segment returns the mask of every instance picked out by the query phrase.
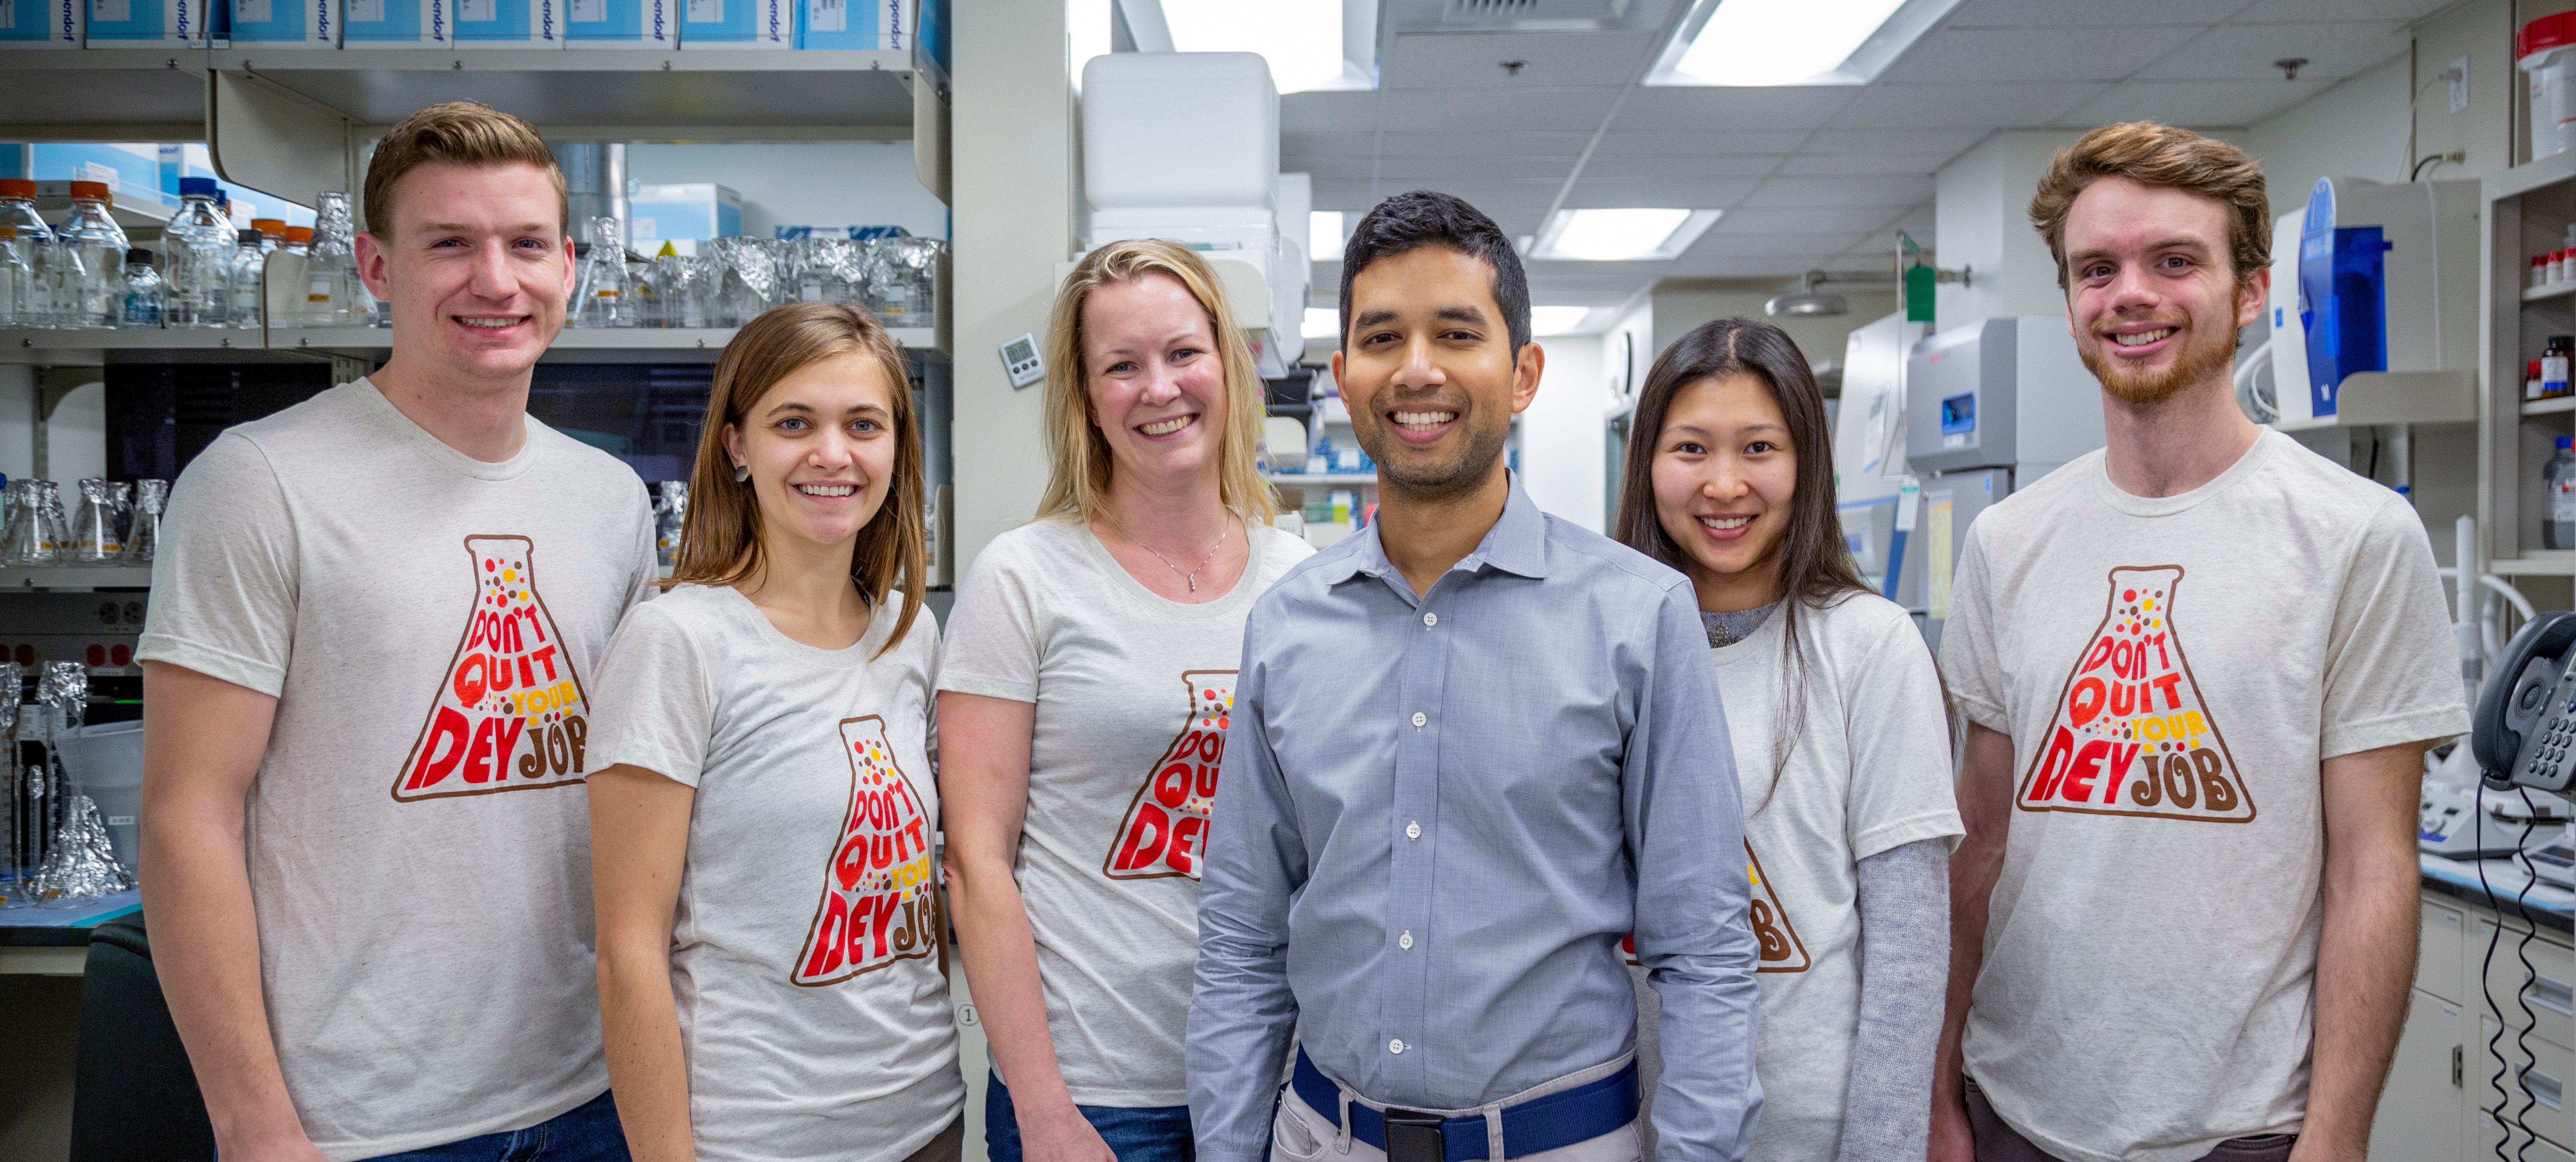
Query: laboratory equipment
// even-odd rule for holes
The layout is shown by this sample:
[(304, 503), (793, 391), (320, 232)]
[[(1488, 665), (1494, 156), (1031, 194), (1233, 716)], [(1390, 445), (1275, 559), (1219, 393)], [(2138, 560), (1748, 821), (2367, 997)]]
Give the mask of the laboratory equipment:
[[(2534, 815), (2523, 809), (2520, 797), (2480, 791), (2480, 775), (2473, 748), (2454, 741), (2434, 748), (2425, 755), (2418, 816), (2418, 845), (2421, 852), (2464, 861), (2511, 856), (2524, 847), (2555, 841), (2555, 830), (2524, 840), (2525, 825)], [(2559, 800), (2544, 795), (2534, 800), (2535, 804), (2565, 806)], [(2564, 810), (2556, 812), (2557, 821), (2564, 821)]]
[(676, 242), (681, 255), (695, 254), (698, 244), (720, 237), (739, 236), (742, 232), (742, 200), (739, 192), (714, 182), (640, 185), (628, 196), (629, 236), (637, 243)]
[(659, 483), (654, 503), (657, 559), (660, 566), (666, 572), (675, 567), (681, 543), (685, 520), (688, 484), (684, 481), (670, 480)]
[(451, 11), (455, 14), (454, 37), (459, 48), (560, 50), (563, 46), (559, 0), (476, 0), (470, 3), (456, 3)]
[(448, 48), (454, 46), (456, 0), (396, 0), (392, 3), (359, 1), (342, 3), (342, 48), (356, 52), (376, 48)]
[(5, 535), (0, 535), (0, 566), (43, 566), (59, 563), (62, 546), (62, 527), (48, 498), (54, 487), (53, 482), (29, 478), (9, 480), (6, 486), (13, 495)]
[(597, 48), (640, 48), (669, 50), (678, 48), (679, 27), (672, 0), (565, 0), (565, 47), (572, 49)]
[[(2302, 215), (2299, 245), (2290, 257), (2275, 251), (2275, 291), (2285, 273), (2295, 276), (2300, 327), (2294, 331), (2305, 354), (2306, 392), (2275, 373), (2275, 402), (2283, 421), (2343, 417), (2347, 423), (2400, 422), (2475, 417), (2470, 380), (2477, 353), (2479, 183), (2467, 180), (2388, 185), (2355, 178), (2319, 178)], [(2342, 394), (2358, 388), (2373, 398), (2358, 417), (2342, 415)]]
[(37, 908), (68, 908), (135, 887), (135, 878), (118, 859), (95, 802), (87, 796), (82, 772), (63, 744), (83, 727), (87, 711), (89, 678), (80, 662), (49, 662), (44, 667), (39, 692), (49, 777), (59, 788), (58, 821), (42, 866), (37, 872), (30, 892)]
[(213, 178), (180, 178), (182, 205), (163, 231), (165, 298), (163, 325), (176, 329), (224, 327), (230, 302), (230, 263), (235, 230), (214, 205), (221, 189)]
[(740, 327), (785, 300), (780, 245), (776, 240), (740, 237), (724, 237), (711, 240), (706, 244), (716, 260), (709, 292), (707, 326), (723, 328)]
[(2576, 651), (2576, 613), (2545, 612), (2529, 620), (2508, 643), (2478, 699), (2473, 718), (2475, 756), (2489, 791), (2509, 790), (2518, 786), (2565, 796), (2576, 777), (2576, 668), (2568, 664)]
[(230, 327), (256, 329), (262, 326), (264, 319), (262, 280), (265, 254), (265, 237), (259, 228), (247, 228), (237, 231), (235, 245), (226, 258), (225, 276), (230, 297), (225, 319)]
[(150, 564), (156, 555), (161, 522), (166, 506), (169, 482), (161, 479), (146, 479), (137, 483), (132, 517), (125, 537), (123, 561), (128, 564)]
[[(1181, 242), (1200, 252), (1225, 288), (1235, 325), (1246, 331), (1264, 378), (1281, 378), (1302, 348), (1303, 293), (1282, 293), (1287, 286), (1302, 286), (1306, 261), (1281, 223), (1282, 176), (1279, 172), (1279, 98), (1267, 64), (1257, 53), (1104, 53), (1083, 65), (1083, 192), (1092, 214), (1087, 246), (1147, 237)], [(1170, 163), (1175, 142), (1189, 142), (1190, 165), (1176, 167)]]
[(27, 907), (35, 902), (28, 892), (46, 840), (45, 784), (40, 772), (22, 767), (18, 737), (24, 671), (14, 662), (0, 657), (0, 909)]
[(2561, 13), (2538, 18), (2525, 24), (2517, 34), (2516, 52), (2518, 68), (2524, 73), (2528, 94), (2532, 161), (2576, 147), (2576, 14)]
[(0, 179), (0, 328), (37, 328), (51, 326), (55, 291), (51, 283), (55, 270), (52, 251), (52, 230), (34, 207), (35, 183), (25, 179)]
[(316, 325), (310, 312), (310, 289), (313, 270), (308, 251), (312, 230), (305, 227), (287, 226), (282, 228), (282, 239), (264, 256), (262, 279), (265, 312), (272, 325), (286, 327), (307, 327)]
[(900, 50), (912, 47), (914, 6), (902, 3), (853, 3), (848, 0), (793, 0), (796, 16), (795, 47), (802, 49), (863, 50)]
[(230, 37), (237, 47), (337, 49), (341, 38), (340, 9), (344, 6), (334, 0), (220, 0), (230, 6)]
[(124, 546), (117, 524), (115, 503), (107, 480), (103, 478), (84, 478), (75, 483), (81, 498), (75, 508), (68, 556), (72, 562), (87, 564), (111, 562), (121, 556)]
[(580, 282), (576, 290), (574, 326), (590, 328), (631, 328), (637, 325), (633, 310), (622, 230), (616, 218), (603, 216), (590, 220), (593, 241), (582, 263)]
[(676, 5), (681, 15), (680, 50), (794, 49), (799, 30), (795, 26), (797, 0), (731, 0), (727, 2), (700, 1)]
[(874, 256), (868, 281), (868, 305), (881, 324), (889, 328), (929, 329), (936, 326), (936, 273), (948, 246), (940, 240), (916, 237), (892, 237), (869, 241)]
[(2556, 452), (2543, 466), (2544, 485), (2548, 502), (2543, 517), (2544, 547), (2551, 549), (2576, 549), (2576, 440), (2560, 435), (2556, 440)]
[(2083, 364), (2062, 316), (2017, 316), (1986, 319), (1932, 335), (1915, 343), (1905, 362), (1905, 454), (1908, 471), (1916, 477), (1922, 506), (1908, 532), (1922, 536), (1924, 630), (1936, 647), (1941, 623), (1946, 621), (1951, 579), (1970, 524), (1985, 509), (2068, 462), (2105, 445), (2100, 384)]
[(125, 258), (131, 244), (110, 213), (111, 197), (107, 186), (100, 182), (76, 181), (69, 183), (73, 211), (55, 231), (54, 255), (58, 263), (56, 325), (71, 328), (113, 328), (121, 316)]
[[(801, 238), (786, 242), (797, 301), (869, 305), (871, 271), (877, 256), (877, 242), (829, 236)], [(910, 325), (882, 319), (886, 326)]]
[(208, 37), (208, 0), (119, 0), (113, 3), (91, 3), (84, 35), (85, 43), (92, 47), (205, 47)]
[(119, 312), (119, 326), (129, 328), (157, 328), (162, 326), (166, 300), (165, 284), (155, 268), (152, 251), (142, 248), (131, 248), (126, 252), (122, 269), (123, 292)]
[(373, 323), (374, 303), (358, 274), (354, 249), (354, 227), (347, 193), (325, 190), (317, 195), (316, 225), (310, 231), (305, 279), (306, 293), (300, 311), (302, 325), (317, 327), (369, 326)]
[[(1920, 539), (1911, 538), (1914, 495), (1904, 493), (1907, 476), (1904, 380), (1907, 350), (1930, 330), (1924, 324), (1908, 322), (1900, 311), (1854, 329), (1845, 342), (1844, 373), (1834, 435), (1834, 463), (1837, 468), (1837, 518), (1847, 546), (1865, 582), (1901, 605), (1920, 608), (1924, 555)], [(1629, 388), (1620, 395), (1633, 396), (1634, 372), (1623, 359), (1613, 365), (1614, 382)]]
[(84, 45), (84, 29), (89, 3), (84, 0), (30, 0), (0, 7), (0, 45), (12, 51), (35, 49), (81, 49)]

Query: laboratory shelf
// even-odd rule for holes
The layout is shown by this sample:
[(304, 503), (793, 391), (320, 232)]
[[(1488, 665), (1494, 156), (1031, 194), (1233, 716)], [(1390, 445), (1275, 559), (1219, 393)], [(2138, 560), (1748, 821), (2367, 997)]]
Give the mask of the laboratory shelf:
[(2521, 297), (2526, 303), (2567, 297), (2576, 294), (2576, 280), (2568, 280), (2537, 287), (2525, 288)]
[(2563, 396), (2523, 402), (2520, 408), (2521, 414), (2528, 416), (2561, 413), (2576, 412), (2576, 396)]
[(114, 588), (149, 588), (152, 568), (149, 564), (135, 565), (87, 565), (12, 567), (0, 568), (0, 592), (51, 591), (83, 591)]
[(2522, 556), (2515, 558), (2490, 559), (2488, 571), (2500, 576), (2576, 576), (2576, 550), (2525, 550)]
[(1317, 474), (1272, 472), (1263, 475), (1266, 482), (1284, 486), (1317, 485), (1375, 485), (1378, 481), (1375, 473), (1321, 473)]
[[(166, 357), (185, 362), (317, 358), (337, 354), (359, 356), (380, 355), (390, 349), (389, 328), (282, 328), (265, 331), (245, 329), (128, 329), (0, 331), (0, 363), (75, 366), (120, 362), (147, 362)], [(735, 332), (731, 329), (570, 329), (560, 335), (544, 357), (550, 362), (713, 361)], [(901, 328), (887, 332), (913, 358), (936, 362), (948, 360), (932, 328)]]

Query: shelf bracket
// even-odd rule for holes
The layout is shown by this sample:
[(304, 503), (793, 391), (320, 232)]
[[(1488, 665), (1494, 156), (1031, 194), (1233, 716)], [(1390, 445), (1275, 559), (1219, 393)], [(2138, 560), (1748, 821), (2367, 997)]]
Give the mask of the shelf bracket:
[(226, 180), (302, 204), (311, 200), (315, 191), (351, 191), (350, 118), (254, 73), (215, 71), (208, 77), (207, 132), (210, 153), (218, 174)]

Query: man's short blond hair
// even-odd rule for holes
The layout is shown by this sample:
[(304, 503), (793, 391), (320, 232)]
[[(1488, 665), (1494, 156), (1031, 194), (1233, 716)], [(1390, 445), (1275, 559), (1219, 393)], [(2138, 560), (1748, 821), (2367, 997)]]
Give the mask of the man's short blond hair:
[(401, 120), (380, 140), (370, 162), (363, 189), (363, 210), (368, 230), (384, 234), (393, 226), (392, 188), (403, 176), (424, 165), (444, 164), (477, 168), (528, 165), (545, 173), (557, 196), (559, 227), (568, 232), (568, 202), (564, 174), (536, 128), (526, 121), (477, 102), (461, 101), (432, 105)]
[(2239, 281), (2270, 264), (2271, 222), (2264, 178), (2258, 162), (2236, 146), (2183, 129), (2151, 122), (2130, 122), (2104, 126), (2091, 131), (2072, 146), (2058, 152), (2041, 181), (2027, 211), (2035, 229), (2043, 236), (2056, 263), (2061, 290), (2069, 284), (2064, 239), (2067, 218), (2078, 195), (2104, 177), (2122, 177), (2146, 186), (2177, 189), (2220, 202), (2229, 212), (2229, 240), (2234, 273)]

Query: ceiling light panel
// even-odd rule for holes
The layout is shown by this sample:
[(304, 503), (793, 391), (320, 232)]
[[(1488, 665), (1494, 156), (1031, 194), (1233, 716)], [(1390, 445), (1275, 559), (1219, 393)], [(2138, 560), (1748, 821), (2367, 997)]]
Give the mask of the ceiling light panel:
[(1592, 312), (1592, 307), (1550, 305), (1531, 307), (1531, 327), (1533, 336), (1556, 336), (1580, 333), (1587, 318)]
[(1863, 85), (1873, 80), (1961, 0), (1696, 0), (1644, 82), (1652, 86), (1788, 86)]
[(1375, 88), (1377, 0), (1116, 0), (1143, 51), (1218, 52), (1254, 52), (1265, 57), (1281, 94), (1327, 90), (1363, 90)]
[(1612, 261), (1666, 260), (1680, 256), (1720, 215), (1720, 211), (1667, 208), (1562, 209), (1552, 216), (1535, 237), (1528, 257), (1541, 260)]

